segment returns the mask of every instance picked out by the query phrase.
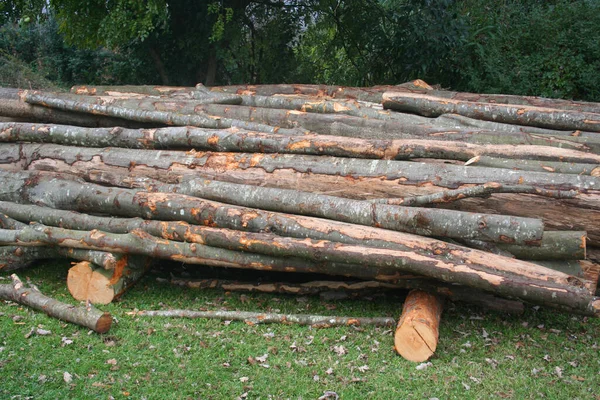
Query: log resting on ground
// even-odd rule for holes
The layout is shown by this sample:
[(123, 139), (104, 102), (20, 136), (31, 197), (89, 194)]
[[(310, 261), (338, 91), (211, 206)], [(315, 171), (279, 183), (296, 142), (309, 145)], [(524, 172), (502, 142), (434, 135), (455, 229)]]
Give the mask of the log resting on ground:
[(404, 358), (410, 361), (417, 362), (422, 362), (427, 360), (434, 354), (437, 347), (439, 336), (439, 327), (443, 306), (443, 300), (438, 296), (419, 290), (413, 290), (408, 295), (404, 303), (402, 314), (398, 322), (394, 337), (394, 343), (396, 351)]
[[(444, 255), (427, 257), (411, 252), (355, 246), (329, 242), (291, 239), (271, 236), (269, 241), (246, 240), (248, 251), (255, 251), (256, 247), (273, 249), (280, 255), (288, 249), (291, 253), (299, 250), (304, 257), (311, 257), (329, 262), (319, 270), (310, 272), (328, 273), (325, 269), (331, 262), (352, 260), (362, 265), (413, 273), (452, 283), (456, 283), (539, 304), (567, 308), (575, 312), (591, 315), (600, 315), (600, 299), (594, 297), (581, 279), (532, 264), (521, 262), (520, 268), (515, 268), (516, 260), (506, 259), (512, 264), (511, 268), (501, 269), (502, 265), (495, 265), (493, 269), (481, 269), (469, 264), (454, 264), (446, 261)], [(225, 267), (240, 267), (239, 263), (226, 262), (222, 256), (212, 257), (206, 254), (230, 254), (233, 252), (193, 243), (181, 243), (157, 238), (139, 230), (126, 234), (114, 234), (95, 230), (90, 232), (69, 230), (41, 225), (34, 225), (18, 230), (0, 230), (0, 245), (38, 245), (42, 244), (134, 254)], [(247, 259), (258, 254), (238, 253), (234, 257)], [(266, 268), (263, 264), (251, 263), (246, 266), (255, 269)], [(289, 265), (282, 270), (294, 271)], [(276, 259), (270, 257), (269, 261), (272, 265)]]
[(317, 328), (323, 328), (345, 326), (374, 326), (389, 327), (394, 325), (396, 321), (392, 318), (376, 317), (344, 317), (298, 314), (287, 314), (235, 311), (225, 311), (221, 310), (211, 311), (181, 310), (143, 310), (129, 313), (134, 316), (151, 317), (192, 318), (217, 319), (227, 321), (242, 321), (249, 325), (274, 323), (308, 325)]
[(28, 306), (34, 309), (42, 311), (52, 317), (89, 328), (98, 333), (105, 333), (110, 329), (112, 322), (112, 316), (108, 313), (99, 311), (90, 305), (86, 307), (79, 307), (63, 303), (46, 296), (35, 288), (27, 288), (15, 274), (11, 275), (12, 280), (12, 284), (0, 284), (0, 298)]

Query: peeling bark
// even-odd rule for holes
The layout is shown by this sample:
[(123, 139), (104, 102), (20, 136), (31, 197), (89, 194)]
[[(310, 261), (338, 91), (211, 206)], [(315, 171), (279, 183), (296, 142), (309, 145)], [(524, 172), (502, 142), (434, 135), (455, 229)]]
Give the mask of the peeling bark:
[[(502, 168), (530, 169), (525, 163), (540, 165), (540, 171), (594, 175), (593, 170), (600, 174), (600, 155), (566, 149), (550, 148), (545, 146), (481, 145), (458, 142), (415, 139), (395, 140), (373, 140), (321, 135), (302, 135), (290, 136), (231, 129), (224, 130), (178, 127), (137, 130), (118, 128), (88, 128), (72, 126), (19, 123), (0, 123), (0, 142), (29, 142), (91, 147), (114, 147), (146, 149), (175, 149), (265, 153), (298, 154), (394, 160), (404, 160), (418, 158), (430, 158), (469, 161), (470, 164), (488, 166), (494, 161)], [(535, 164), (526, 160), (541, 160)], [(544, 164), (553, 168), (543, 168)]]
[(151, 317), (192, 318), (217, 319), (227, 321), (242, 321), (249, 325), (274, 323), (308, 325), (317, 328), (324, 328), (344, 326), (376, 326), (389, 327), (394, 325), (396, 321), (392, 318), (372, 317), (344, 317), (296, 314), (286, 314), (234, 311), (225, 311), (221, 310), (209, 311), (181, 310), (144, 310), (130, 313), (134, 316)]
[(398, 111), (411, 112), (430, 117), (435, 117), (443, 114), (454, 113), (473, 118), (514, 124), (547, 128), (570, 130), (580, 130), (600, 132), (600, 114), (582, 111), (577, 111), (554, 108), (524, 105), (499, 104), (471, 101), (458, 100), (438, 97), (433, 95), (417, 93), (388, 92), (383, 95), (383, 102), (384, 108), (393, 109)]
[(0, 298), (22, 304), (37, 310), (42, 311), (52, 317), (89, 328), (98, 333), (105, 333), (110, 329), (112, 322), (112, 316), (108, 313), (99, 311), (90, 305), (86, 307), (78, 307), (63, 303), (44, 295), (36, 289), (26, 287), (15, 274), (11, 275), (13, 282), (12, 284), (0, 284)]

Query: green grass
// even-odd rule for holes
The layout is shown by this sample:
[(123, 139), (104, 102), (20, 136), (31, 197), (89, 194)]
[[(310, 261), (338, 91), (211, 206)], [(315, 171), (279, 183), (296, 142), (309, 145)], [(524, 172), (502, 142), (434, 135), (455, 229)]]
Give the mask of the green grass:
[[(157, 282), (156, 277), (168, 277), (154, 273), (148, 275), (117, 303), (101, 308), (112, 313), (118, 321), (107, 335), (99, 335), (12, 303), (0, 302), (0, 398), (76, 399), (109, 398), (162, 399), (169, 398), (232, 399), (247, 393), (247, 399), (316, 399), (326, 391), (334, 391), (343, 399), (430, 399), (501, 398), (600, 399), (600, 321), (546, 310), (529, 308), (523, 316), (508, 316), (450, 303), (444, 312), (438, 349), (428, 368), (417, 370), (416, 365), (394, 354), (392, 331), (373, 327), (356, 328), (312, 329), (300, 326), (272, 325), (249, 326), (238, 322), (133, 317), (127, 313), (137, 309), (185, 308), (194, 309), (268, 310), (285, 312), (363, 316), (399, 316), (402, 298), (394, 295), (369, 299), (324, 302), (318, 298), (298, 299), (292, 296), (227, 293), (216, 290), (187, 290)], [(22, 279), (29, 278), (45, 293), (66, 302), (74, 303), (66, 289), (66, 263), (62, 261), (18, 272)], [(52, 331), (50, 335), (25, 337), (33, 326)], [(338, 355), (333, 348), (342, 345), (347, 354)], [(64, 381), (65, 371), (73, 375), (70, 384)], [(254, 359), (268, 354), (264, 363)], [(9, 282), (5, 274), (0, 283)]]

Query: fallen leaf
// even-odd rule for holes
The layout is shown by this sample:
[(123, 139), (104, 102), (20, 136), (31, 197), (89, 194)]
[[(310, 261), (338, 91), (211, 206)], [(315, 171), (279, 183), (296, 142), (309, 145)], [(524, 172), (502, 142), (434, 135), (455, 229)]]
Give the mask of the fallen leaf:
[(66, 372), (64, 372), (63, 375), (63, 380), (67, 383), (73, 382), (72, 381), (72, 375), (70, 373)]
[(52, 335), (50, 334), (53, 333), (49, 330), (47, 330), (39, 328), (36, 330), (36, 334), (42, 336)]
[(364, 366), (360, 366), (359, 365), (358, 370), (363, 373), (369, 370), (369, 369), (368, 365), (362, 365)]
[(249, 378), (247, 377), (242, 377), (238, 379), (240, 380), (240, 382), (244, 383), (249, 381)]
[(563, 369), (558, 366), (556, 368), (555, 366), (555, 371), (556, 375), (560, 378), (562, 378), (562, 375)]
[(340, 345), (338, 346), (334, 346), (334, 352), (339, 355), (342, 355), (347, 354), (347, 350), (344, 346)]
[(61, 340), (61, 346), (63, 347), (67, 345), (69, 345), (73, 343), (73, 340), (70, 339), (66, 337), (62, 337)]
[(422, 363), (416, 366), (415, 368), (418, 370), (424, 370), (433, 365), (431, 362), (425, 362), (427, 363)]
[(113, 358), (114, 359), (110, 359), (106, 361), (106, 364), (115, 365), (117, 364), (117, 360)]
[(328, 368), (330, 369), (327, 369), (325, 373), (328, 375), (332, 375), (334, 372), (332, 368)]
[(465, 389), (466, 390), (470, 390), (471, 386), (466, 383), (463, 382), (462, 384)]
[(325, 391), (322, 396), (321, 396), (316, 400), (337, 400), (339, 399), (339, 395), (335, 392), (331, 391)]
[(255, 360), (261, 363), (267, 362), (266, 361), (268, 357), (268, 353), (266, 353), (262, 356), (255, 357)]

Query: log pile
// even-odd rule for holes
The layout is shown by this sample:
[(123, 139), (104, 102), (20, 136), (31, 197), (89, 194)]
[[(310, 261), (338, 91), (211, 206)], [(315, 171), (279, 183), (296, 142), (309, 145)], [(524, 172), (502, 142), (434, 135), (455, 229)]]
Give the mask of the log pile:
[[(420, 80), (401, 85), (358, 88), (311, 85), (278, 85), (206, 87), (74, 87), (70, 94), (1, 89), (0, 93), (0, 271), (15, 270), (49, 258), (67, 258), (77, 261), (68, 273), (67, 286), (75, 299), (104, 305), (118, 298), (148, 270), (152, 259), (165, 259), (204, 266), (261, 270), (331, 275), (331, 281), (310, 283), (276, 282), (260, 286), (249, 282), (189, 282), (182, 285), (305, 294), (332, 287), (359, 291), (368, 287), (388, 290), (411, 289), (395, 335), (396, 350), (409, 360), (422, 361), (431, 356), (436, 348), (443, 300), (468, 302), (494, 310), (518, 313), (526, 302), (589, 316), (600, 316), (600, 298), (596, 297), (600, 240), (600, 104), (500, 95), (479, 95), (435, 90)], [(328, 324), (325, 317), (254, 314), (246, 319), (241, 313), (231, 319)], [(141, 312), (137, 315), (209, 317), (213, 314), (178, 310), (169, 313)], [(331, 319), (332, 324), (370, 323), (368, 319)]]

